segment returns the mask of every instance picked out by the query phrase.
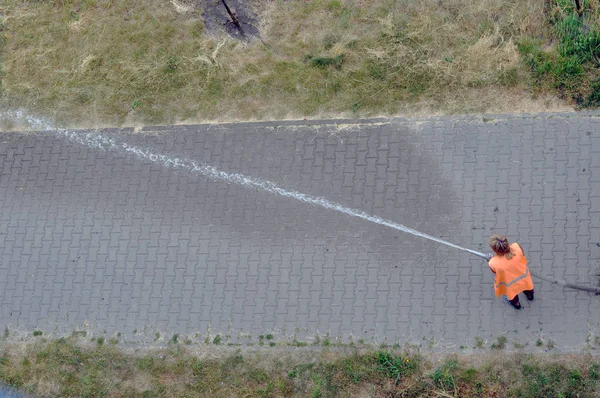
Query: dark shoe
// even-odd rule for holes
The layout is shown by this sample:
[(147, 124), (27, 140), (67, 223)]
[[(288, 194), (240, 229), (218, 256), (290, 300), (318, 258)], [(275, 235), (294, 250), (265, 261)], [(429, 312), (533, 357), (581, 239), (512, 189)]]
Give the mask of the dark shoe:
[(534, 299), (534, 294), (533, 292), (529, 292), (525, 291), (524, 293), (529, 301), (533, 301)]
[(522, 307), (518, 301), (515, 305), (511, 300), (509, 300), (507, 296), (504, 296), (506, 302), (510, 304), (514, 308), (518, 310), (520, 310)]

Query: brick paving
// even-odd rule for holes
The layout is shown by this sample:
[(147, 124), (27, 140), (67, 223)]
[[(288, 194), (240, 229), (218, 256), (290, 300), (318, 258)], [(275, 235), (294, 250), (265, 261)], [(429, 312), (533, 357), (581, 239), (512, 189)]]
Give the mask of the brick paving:
[[(512, 342), (534, 347), (538, 338), (554, 341), (558, 349), (600, 348), (594, 341), (600, 333), (600, 298), (588, 293), (566, 290), (535, 279), (537, 299), (518, 312), (493, 295), (491, 272), (480, 258), (381, 226), (289, 198), (206, 177), (131, 154), (83, 145), (54, 132), (3, 133), (0, 139), (0, 328), (24, 331), (38, 329), (59, 334), (86, 327), (90, 333), (121, 333), (122, 341), (152, 342), (156, 331), (167, 337), (175, 333), (200, 341), (220, 333), (227, 342), (256, 343), (260, 334), (273, 333), (276, 339), (310, 340), (327, 335), (345, 342), (410, 343), (436, 350), (458, 350), (461, 345), (472, 347), (477, 336), (489, 342), (502, 335)], [(284, 188), (327, 199), (484, 252), (488, 235), (501, 232), (523, 244), (533, 271), (581, 284), (597, 285), (600, 262), (600, 119), (594, 115), (553, 114), (543, 115), (303, 122), (151, 127), (135, 133), (130, 129), (110, 129), (76, 134), (98, 134), (154, 153), (185, 158), (225, 171), (268, 180)]]

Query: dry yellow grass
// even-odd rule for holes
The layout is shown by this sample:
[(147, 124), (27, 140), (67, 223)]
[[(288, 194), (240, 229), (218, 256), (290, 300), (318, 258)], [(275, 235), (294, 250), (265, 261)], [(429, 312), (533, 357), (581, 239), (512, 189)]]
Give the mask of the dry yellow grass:
[(537, 35), (545, 29), (539, 2), (512, 0), (395, 0), (346, 0), (280, 1), (256, 0), (248, 2), (258, 16), (262, 39), (242, 44), (220, 32), (205, 32), (200, 9), (190, 0), (57, 0), (48, 2), (5, 0), (0, 13), (1, 38), (0, 57), (2, 79), (0, 104), (11, 109), (19, 109), (50, 118), (58, 125), (73, 126), (152, 124), (207, 121), (227, 121), (339, 116), (362, 117), (382, 115), (537, 111), (565, 107), (554, 99), (532, 99), (528, 91), (528, 74), (517, 53), (514, 42), (521, 35)]

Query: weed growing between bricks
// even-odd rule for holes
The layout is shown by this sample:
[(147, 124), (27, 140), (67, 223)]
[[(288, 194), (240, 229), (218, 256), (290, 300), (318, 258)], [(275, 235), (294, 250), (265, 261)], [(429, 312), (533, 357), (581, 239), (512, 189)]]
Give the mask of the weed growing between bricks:
[(358, 395), (415, 397), (419, 396), (542, 397), (584, 397), (599, 393), (600, 359), (591, 356), (563, 355), (549, 356), (488, 350), (475, 356), (439, 356), (425, 355), (413, 350), (392, 350), (375, 348), (335, 350), (323, 348), (317, 352), (299, 348), (255, 350), (244, 351), (212, 346), (211, 351), (195, 352), (191, 347), (180, 344), (173, 338), (167, 348), (135, 350), (121, 348), (115, 344), (85, 344), (86, 339), (71, 337), (51, 340), (39, 337), (32, 343), (4, 343), (0, 348), (0, 381), (28, 392), (46, 396), (164, 397), (199, 396), (300, 396), (323, 397)]

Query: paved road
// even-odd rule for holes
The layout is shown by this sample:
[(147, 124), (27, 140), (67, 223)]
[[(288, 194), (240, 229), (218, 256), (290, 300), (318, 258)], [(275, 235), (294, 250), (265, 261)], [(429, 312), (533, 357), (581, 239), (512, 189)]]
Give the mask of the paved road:
[[(122, 341), (153, 341), (156, 330), (166, 339), (176, 332), (197, 342), (221, 333), (225, 342), (257, 343), (259, 335), (273, 332), (275, 339), (311, 340), (317, 335), (382, 343), (415, 343), (433, 349), (458, 350), (461, 345), (474, 346), (476, 336), (490, 342), (502, 334), (512, 343), (527, 344), (535, 349), (536, 339), (553, 340), (559, 349), (570, 350), (595, 346), (595, 337), (600, 335), (600, 298), (537, 281), (535, 300), (518, 313), (493, 294), (491, 273), (479, 258), (332, 210), (303, 202), (272, 186), (320, 197), (435, 235), (473, 249), (487, 251), (485, 244), (490, 233), (504, 233), (523, 244), (533, 271), (574, 282), (597, 285), (600, 252), (600, 119), (592, 115), (559, 114), (516, 116), (317, 122), (288, 122), (233, 125), (153, 127), (134, 133), (131, 129), (72, 132), (4, 133), (0, 139), (0, 329), (27, 331), (36, 328), (59, 334), (85, 327), (91, 333), (121, 333)], [(262, 180), (244, 188), (244, 179), (235, 173)]]

